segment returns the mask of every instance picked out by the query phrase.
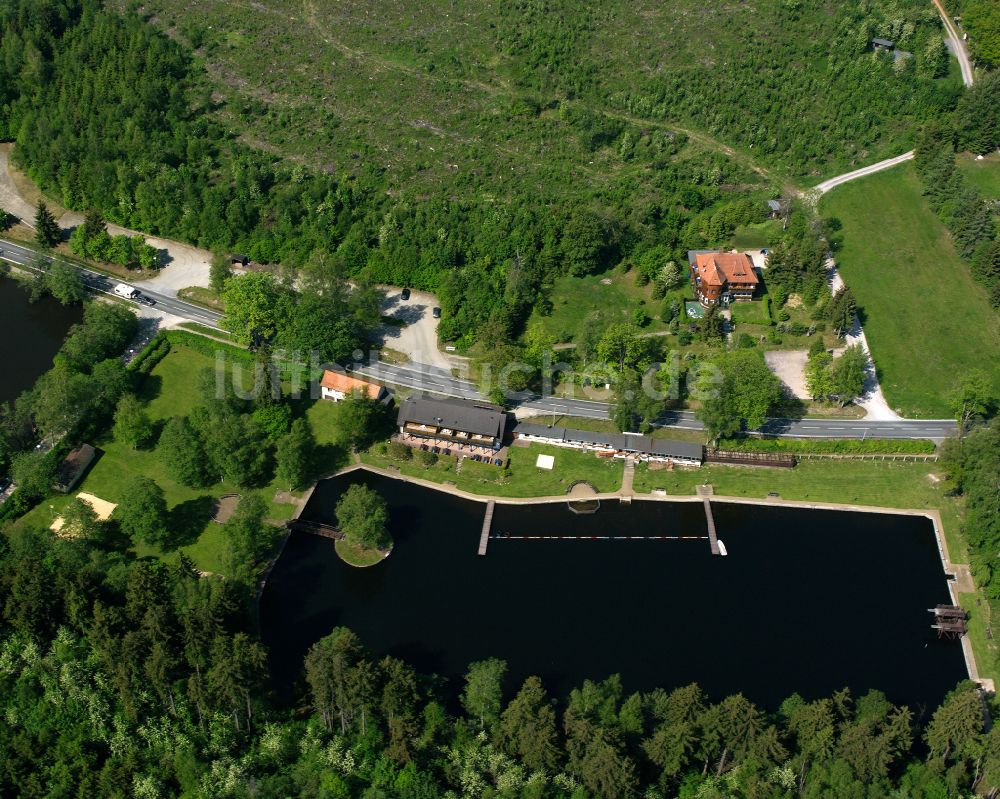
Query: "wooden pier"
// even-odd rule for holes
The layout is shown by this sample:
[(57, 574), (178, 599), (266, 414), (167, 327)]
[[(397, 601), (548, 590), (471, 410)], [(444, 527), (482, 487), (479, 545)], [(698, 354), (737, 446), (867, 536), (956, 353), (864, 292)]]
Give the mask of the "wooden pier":
[(484, 518), (478, 550), (478, 555), (483, 556), (486, 554), (492, 524), (492, 520), (495, 506), (495, 500), (489, 500), (487, 504)]
[(721, 551), (719, 546), (713, 514), (709, 497), (704, 497), (703, 502), (707, 523), (708, 535), (710, 543), (711, 551), (713, 555), (721, 555)]
[(938, 605), (934, 608), (927, 609), (935, 616), (931, 628), (937, 630), (939, 637), (959, 638), (967, 632), (966, 622), (967, 618), (967, 612), (959, 606), (949, 605)]

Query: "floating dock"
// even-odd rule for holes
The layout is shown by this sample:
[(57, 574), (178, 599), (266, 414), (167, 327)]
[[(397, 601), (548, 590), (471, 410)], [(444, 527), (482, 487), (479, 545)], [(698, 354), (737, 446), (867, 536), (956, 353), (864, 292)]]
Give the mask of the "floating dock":
[(486, 555), (495, 506), (495, 500), (489, 500), (486, 509), (481, 534), (478, 550), (478, 555), (482, 556)]
[(710, 501), (708, 497), (704, 497), (703, 502), (706, 518), (711, 551), (713, 555), (722, 555), (717, 536), (713, 513), (711, 507)]

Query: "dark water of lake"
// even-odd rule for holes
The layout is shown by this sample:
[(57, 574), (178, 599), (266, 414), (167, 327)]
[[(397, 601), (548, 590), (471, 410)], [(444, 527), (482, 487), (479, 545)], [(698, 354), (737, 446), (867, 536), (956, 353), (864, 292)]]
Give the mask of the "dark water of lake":
[(75, 307), (64, 307), (49, 296), (35, 303), (29, 303), (27, 293), (10, 277), (0, 277), (0, 346), (3, 352), (3, 368), (0, 383), (0, 402), (12, 401), (23, 391), (32, 387), (38, 378), (52, 366), (52, 359), (59, 349), (71, 325), (82, 320), (82, 309)]
[[(619, 673), (627, 690), (669, 688), (695, 681), (715, 697), (739, 691), (771, 709), (792, 692), (815, 698), (846, 686), (859, 693), (877, 687), (892, 699), (918, 708), (935, 705), (967, 673), (959, 642), (937, 640), (927, 608), (950, 600), (930, 520), (916, 517), (714, 504), (717, 527), (730, 555), (711, 556), (708, 541), (553, 541), (491, 540), (486, 557), (476, 555), (485, 505), (363, 471), (321, 482), (304, 513), (305, 518), (330, 519), (338, 495), (352, 482), (364, 482), (388, 500), (395, 547), (387, 561), (366, 570), (343, 565), (329, 540), (294, 532), (270, 579), (261, 601), (261, 624), (279, 686), (301, 676), (301, 659), (308, 646), (338, 625), (350, 626), (375, 653), (401, 656), (421, 671), (459, 678), (469, 662), (496, 655), (508, 661), (511, 689), (532, 673), (540, 675), (552, 693), (562, 696), (584, 680)], [(496, 506), (492, 531), (514, 535), (706, 535), (701, 504), (636, 501), (629, 505), (606, 502), (594, 516), (576, 516), (564, 505)]]

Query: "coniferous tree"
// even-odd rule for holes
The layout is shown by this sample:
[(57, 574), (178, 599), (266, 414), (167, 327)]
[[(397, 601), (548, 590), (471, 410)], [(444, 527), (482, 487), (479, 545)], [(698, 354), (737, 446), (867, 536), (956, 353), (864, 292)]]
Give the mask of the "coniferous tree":
[(61, 230), (52, 213), (43, 201), (40, 201), (37, 207), (34, 223), (36, 230), (36, 240), (39, 245), (46, 248), (51, 248), (58, 244), (61, 239)]
[(498, 733), (499, 744), (512, 755), (517, 757), (533, 770), (551, 772), (557, 767), (559, 760), (559, 743), (555, 712), (540, 679), (536, 677), (528, 677), (518, 693), (502, 713)]
[(843, 287), (834, 295), (827, 307), (827, 317), (838, 336), (842, 337), (853, 330), (857, 308), (855, 299), (850, 287)]

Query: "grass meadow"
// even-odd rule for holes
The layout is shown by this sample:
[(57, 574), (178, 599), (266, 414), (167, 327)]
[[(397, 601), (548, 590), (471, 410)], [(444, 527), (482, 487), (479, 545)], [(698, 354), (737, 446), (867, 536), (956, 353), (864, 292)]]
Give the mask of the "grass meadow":
[(946, 397), (964, 371), (978, 367), (993, 375), (996, 387), (1000, 392), (1000, 316), (990, 307), (984, 288), (972, 278), (968, 265), (957, 256), (950, 235), (924, 201), (913, 164), (907, 164), (839, 187), (821, 200), (821, 214), (840, 219), (842, 244), (836, 254), (842, 277), (851, 288), (864, 315), (865, 330), (889, 405), (905, 416), (947, 418), (951, 416)]
[[(115, 503), (119, 502), (122, 489), (131, 477), (138, 475), (150, 477), (163, 489), (170, 514), (171, 529), (176, 531), (181, 550), (191, 557), (198, 568), (213, 573), (226, 574), (228, 549), (222, 527), (209, 519), (214, 500), (224, 493), (237, 493), (241, 490), (223, 483), (199, 489), (185, 487), (169, 477), (154, 446), (133, 450), (115, 441), (108, 430), (102, 437), (93, 442), (101, 453), (84, 479), (69, 496), (53, 495), (29, 512), (16, 525), (48, 527), (70, 500), (80, 492), (87, 492)], [(164, 422), (173, 416), (186, 415), (199, 403), (198, 376), (204, 368), (214, 366), (209, 356), (181, 345), (175, 345), (170, 352), (152, 371), (143, 384), (139, 394), (159, 432)], [(331, 457), (330, 472), (344, 464), (333, 446), (336, 436), (330, 403), (302, 401), (318, 442)], [(285, 487), (274, 481), (259, 490), (270, 506), (269, 519), (278, 524), (291, 517), (296, 507), (285, 495), (277, 496)], [(172, 562), (177, 558), (176, 552), (162, 552), (143, 543), (136, 548), (140, 555), (153, 555)]]

